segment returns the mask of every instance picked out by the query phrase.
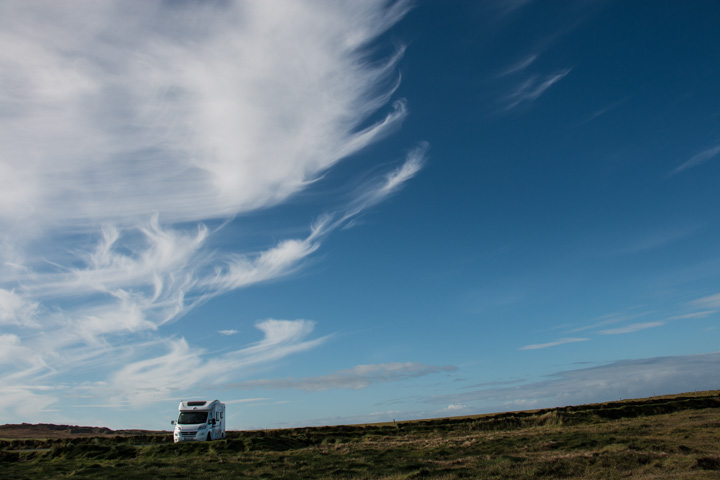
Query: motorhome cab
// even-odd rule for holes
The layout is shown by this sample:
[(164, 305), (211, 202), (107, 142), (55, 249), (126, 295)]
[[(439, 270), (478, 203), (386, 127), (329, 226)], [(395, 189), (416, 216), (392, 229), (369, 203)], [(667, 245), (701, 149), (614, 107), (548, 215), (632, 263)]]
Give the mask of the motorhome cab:
[(175, 425), (173, 437), (175, 443), (183, 441), (208, 441), (218, 439), (225, 438), (225, 405), (218, 400), (212, 401), (184, 401), (179, 404), (179, 415), (177, 421), (171, 422)]

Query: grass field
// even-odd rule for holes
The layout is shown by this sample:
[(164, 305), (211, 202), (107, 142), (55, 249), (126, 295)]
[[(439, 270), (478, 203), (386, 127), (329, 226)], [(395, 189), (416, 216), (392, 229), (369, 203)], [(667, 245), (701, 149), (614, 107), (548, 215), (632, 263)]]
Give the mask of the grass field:
[(17, 479), (58, 478), (163, 479), (189, 478), (384, 479), (455, 479), (466, 478), (499, 479), (552, 478), (720, 479), (720, 390), (662, 397), (533, 411), (383, 424), (303, 428), (279, 430), (229, 432), (225, 441), (173, 444), (170, 434), (128, 433), (121, 435), (78, 436), (73, 438), (17, 439), (0, 440), (0, 478)]

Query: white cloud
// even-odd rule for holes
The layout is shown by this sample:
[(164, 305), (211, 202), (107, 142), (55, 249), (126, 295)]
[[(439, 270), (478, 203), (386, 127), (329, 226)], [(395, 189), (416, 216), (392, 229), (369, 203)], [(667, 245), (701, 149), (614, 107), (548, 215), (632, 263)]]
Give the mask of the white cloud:
[(703, 311), (685, 314), (673, 316), (668, 318), (668, 320), (691, 319), (699, 318), (703, 318), (717, 312), (713, 310), (706, 310), (708, 311)]
[[(20, 385), (16, 386), (6, 386), (4, 385), (0, 387), (0, 394), (6, 403), (6, 411), (15, 415), (15, 418), (38, 419), (43, 411), (47, 410), (50, 406), (57, 402), (58, 398), (52, 391), (52, 389)], [(7, 419), (12, 421), (12, 416)]]
[(671, 172), (670, 175), (674, 175), (683, 171), (700, 165), (705, 163), (715, 157), (720, 155), (720, 145), (714, 145), (694, 155), (689, 159)]
[(224, 330), (219, 330), (218, 332), (223, 335), (228, 336), (236, 335), (240, 331), (233, 329), (228, 329)]
[(11, 290), (7, 290), (0, 288), (0, 325), (16, 325), (29, 327), (35, 325), (34, 318), (38, 306), (36, 302), (30, 301)]
[(659, 327), (665, 325), (665, 322), (655, 321), (657, 322), (647, 322), (631, 324), (626, 326), (612, 329), (608, 329), (597, 332), (600, 334), (607, 335), (625, 334), (628, 333), (633, 333), (642, 330)]
[(32, 356), (32, 353), (28, 347), (21, 345), (21, 342), (18, 336), (13, 334), (0, 334), (0, 365), (5, 364), (9, 364), (17, 362), (24, 362)]
[(615, 313), (604, 315), (596, 319), (597, 321), (589, 325), (572, 329), (566, 333), (573, 333), (595, 329), (604, 326), (621, 323), (625, 321), (636, 319), (655, 313), (652, 311), (643, 311), (636, 313)]
[(127, 398), (132, 403), (139, 403), (169, 397), (171, 393), (191, 388), (211, 373), (201, 358), (202, 351), (191, 347), (184, 339), (167, 342), (169, 351), (163, 355), (134, 362), (124, 367), (114, 374), (111, 383), (118, 398)]
[(427, 145), (411, 150), (400, 167), (365, 183), (343, 207), (317, 207), (318, 222), (307, 227), (307, 233), (286, 237), (270, 234), (253, 248), (227, 247), (227, 223), (283, 203), (321, 179), (331, 167), (398, 128), (408, 112), (404, 101), (391, 98), (400, 81), (396, 69), (405, 47), (384, 58), (377, 58), (371, 44), (408, 12), (409, 2), (380, 0), (331, 2), (318, 9), (313, 1), (235, 1), (211, 3), (138, 2), (129, 7), (122, 1), (63, 3), (47, 1), (34, 2), (8, 1), (0, 5), (0, 150), (0, 325), (13, 327), (12, 336), (2, 336), (6, 352), (25, 352), (24, 361), (0, 374), (0, 381), (10, 388), (22, 381), (31, 385), (89, 370), (98, 383), (92, 394), (137, 400), (163, 397), (183, 382), (196, 385), (210, 377), (209, 369), (220, 361), (235, 367), (274, 360), (316, 347), (325, 339), (308, 339), (313, 322), (268, 320), (257, 324), (266, 337), (259, 343), (225, 354), (205, 352), (182, 338), (165, 336), (162, 327), (220, 294), (292, 274), (320, 247), (327, 236), (401, 188), (423, 166)]
[(513, 65), (506, 70), (497, 76), (502, 77), (510, 75), (516, 73), (520, 72), (530, 66), (538, 58), (538, 54), (532, 54)]
[(620, 361), (596, 367), (560, 372), (549, 375), (543, 380), (513, 387), (484, 389), (475, 391), (431, 397), (426, 400), (437, 405), (458, 404), (467, 404), (479, 411), (504, 411), (510, 408), (541, 408), (609, 401), (627, 398), (639, 398), (657, 395), (716, 389), (720, 379), (720, 352), (707, 354)]
[(709, 295), (690, 302), (690, 305), (696, 308), (720, 308), (720, 293), (717, 294)]
[(588, 341), (588, 338), (562, 338), (555, 341), (547, 343), (541, 344), (533, 344), (524, 346), (519, 349), (521, 350), (532, 350), (548, 348), (570, 343), (581, 342)]
[(355, 367), (319, 377), (251, 380), (234, 386), (235, 388), (294, 389), (317, 391), (337, 388), (362, 389), (376, 383), (395, 382), (417, 377), (443, 372), (451, 372), (457, 368), (451, 366), (439, 367), (412, 362), (401, 363), (396, 362), (373, 365), (360, 365)]
[(408, 153), (405, 162), (399, 167), (380, 178), (375, 179), (362, 186), (355, 200), (338, 220), (331, 222), (327, 218), (327, 224), (317, 229), (330, 231), (345, 224), (351, 219), (365, 210), (374, 206), (394, 193), (406, 182), (415, 176), (421, 169), (425, 161), (429, 145), (423, 142)]
[(384, 11), (382, 1), (332, 3), (320, 9), (310, 2), (284, 2), (280, 5), (257, 1), (171, 8), (167, 12), (160, 2), (144, 2), (128, 10), (121, 1), (71, 8), (50, 2), (24, 9), (21, 2), (8, 2), (5, 8), (0, 69), (7, 82), (1, 105), (9, 115), (0, 116), (0, 140), (4, 147), (3, 202), (0, 217), (18, 219), (29, 213), (35, 228), (69, 222), (93, 226), (98, 218), (125, 223), (160, 212), (163, 221), (189, 221), (230, 215), (276, 204), (304, 187), (340, 159), (362, 148), (404, 117), (394, 110), (381, 122), (358, 130), (364, 120), (389, 99), (396, 56), (383, 63), (367, 63), (360, 49), (402, 16), (408, 7), (403, 1)]
[(583, 125), (592, 121), (600, 117), (613, 110), (627, 101), (627, 98), (621, 100), (608, 105), (594, 112), (586, 118), (577, 125)]
[(534, 75), (528, 78), (506, 97), (507, 104), (506, 109), (509, 110), (514, 108), (523, 103), (535, 101), (553, 85), (564, 78), (573, 69), (569, 68), (557, 72), (553, 74), (544, 76)]
[(166, 353), (162, 355), (152, 355), (147, 358), (130, 363), (115, 373), (107, 389), (112, 392), (114, 398), (127, 400), (132, 404), (162, 400), (182, 392), (192, 391), (198, 387), (218, 386), (231, 378), (241, 376), (248, 367), (273, 361), (314, 348), (325, 342), (328, 338), (307, 339), (314, 329), (314, 323), (303, 320), (292, 321), (268, 319), (257, 323), (256, 327), (264, 333), (263, 339), (255, 344), (217, 356), (210, 356), (201, 349), (191, 347), (185, 339), (169, 340), (165, 342)]
[(616, 250), (617, 253), (627, 255), (641, 253), (650, 250), (662, 248), (672, 244), (676, 243), (689, 237), (696, 233), (698, 229), (693, 227), (684, 227), (658, 232), (645, 233), (643, 237), (639, 237), (631, 240), (628, 244), (624, 245)]

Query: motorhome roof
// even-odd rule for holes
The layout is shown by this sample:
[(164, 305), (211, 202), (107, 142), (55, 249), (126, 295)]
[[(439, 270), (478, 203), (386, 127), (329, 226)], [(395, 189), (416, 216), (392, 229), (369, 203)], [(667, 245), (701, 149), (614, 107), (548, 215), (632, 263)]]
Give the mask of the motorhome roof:
[(206, 401), (186, 401), (180, 402), (179, 409), (181, 411), (211, 410), (213, 408), (217, 405), (222, 405), (218, 400), (210, 401)]

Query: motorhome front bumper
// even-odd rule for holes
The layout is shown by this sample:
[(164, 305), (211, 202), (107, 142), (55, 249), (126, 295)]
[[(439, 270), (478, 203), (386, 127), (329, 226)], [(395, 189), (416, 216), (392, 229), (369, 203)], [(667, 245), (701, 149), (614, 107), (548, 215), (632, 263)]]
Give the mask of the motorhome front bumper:
[(203, 430), (197, 431), (174, 431), (174, 442), (189, 441), (201, 441), (206, 440), (207, 436), (207, 431)]

